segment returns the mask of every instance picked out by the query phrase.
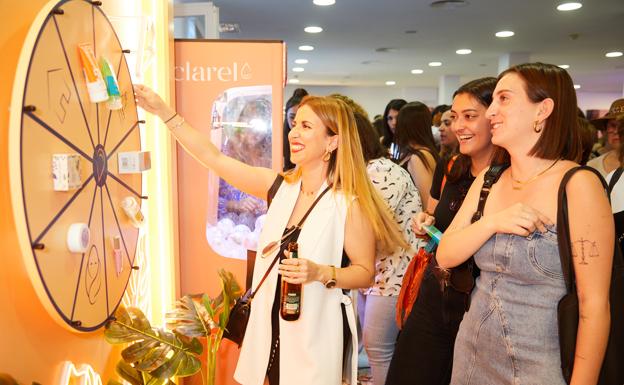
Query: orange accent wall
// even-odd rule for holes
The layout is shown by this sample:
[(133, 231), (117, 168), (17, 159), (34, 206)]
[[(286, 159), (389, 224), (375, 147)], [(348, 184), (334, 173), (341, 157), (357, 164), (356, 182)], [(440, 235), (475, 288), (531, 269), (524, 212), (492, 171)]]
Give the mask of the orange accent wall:
[(3, 18), (0, 36), (0, 51), (2, 55), (0, 62), (0, 275), (0, 372), (8, 373), (24, 384), (34, 381), (44, 384), (54, 384), (58, 383), (62, 361), (69, 360), (78, 365), (84, 363), (91, 365), (105, 380), (111, 376), (116, 361), (110, 362), (111, 348), (104, 340), (101, 331), (92, 333), (78, 334), (64, 329), (51, 319), (38, 299), (27, 275), (23, 264), (14, 224), (10, 198), (8, 154), (9, 109), (16, 66), (22, 45), (31, 23), (40, 9), (46, 4), (48, 0), (3, 1), (2, 10)]

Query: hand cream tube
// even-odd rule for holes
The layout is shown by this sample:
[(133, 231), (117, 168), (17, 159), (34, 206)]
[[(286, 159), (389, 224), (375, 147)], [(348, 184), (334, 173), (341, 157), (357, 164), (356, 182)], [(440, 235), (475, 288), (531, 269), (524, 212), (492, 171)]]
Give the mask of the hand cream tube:
[(86, 81), (89, 98), (92, 103), (102, 102), (108, 100), (108, 93), (101, 73), (97, 65), (92, 47), (90, 43), (78, 44), (78, 51)]
[(107, 107), (112, 110), (118, 110), (122, 108), (122, 101), (117, 79), (110, 63), (104, 56), (101, 56), (99, 62), (100, 67), (102, 75), (103, 75), (109, 97), (107, 103)]

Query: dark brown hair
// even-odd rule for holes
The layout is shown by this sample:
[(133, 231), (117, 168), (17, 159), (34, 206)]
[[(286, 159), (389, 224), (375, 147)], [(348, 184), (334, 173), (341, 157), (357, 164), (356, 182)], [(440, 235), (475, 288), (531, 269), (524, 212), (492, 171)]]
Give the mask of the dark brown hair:
[[(453, 98), (458, 95), (463, 94), (467, 94), (474, 98), (477, 102), (487, 109), (491, 104), (493, 97), (493, 93), (496, 87), (497, 79), (493, 77), (486, 77), (473, 80), (463, 85), (453, 94)], [(460, 153), (457, 157), (450, 172), (445, 167), (445, 173), (447, 173), (447, 181), (454, 182), (458, 180), (469, 172), (471, 167), (472, 161), (469, 156)], [(509, 162), (509, 157), (507, 152), (498, 146), (494, 146), (494, 150), (492, 155), (491, 164), (504, 164)]]
[(416, 150), (411, 146), (415, 145), (424, 147), (429, 150), (437, 163), (439, 157), (431, 127), (432, 121), (430, 110), (426, 105), (420, 102), (411, 102), (404, 105), (399, 112), (397, 119), (397, 123), (395, 133), (395, 140), (400, 150), (399, 160), (400, 161), (413, 154), (417, 155), (425, 166), (427, 170), (431, 170), (432, 168), (422, 152)]
[(388, 153), (379, 140), (379, 138), (375, 131), (375, 129), (367, 118), (359, 112), (354, 112), (354, 116), (362, 148), (364, 159), (367, 163), (372, 160), (380, 158), (388, 157)]
[(504, 71), (499, 75), (498, 80), (511, 73), (518, 75), (524, 81), (524, 88), (530, 100), (534, 103), (538, 103), (548, 98), (554, 100), (554, 107), (552, 112), (546, 120), (543, 130), (535, 146), (529, 151), (529, 155), (552, 160), (561, 158), (577, 162), (581, 161), (582, 151), (581, 137), (577, 119), (577, 101), (572, 79), (565, 70), (555, 65), (536, 62), (517, 65)]
[(382, 143), (384, 146), (389, 148), (391, 143), (395, 142), (395, 137), (391, 130), (387, 121), (390, 110), (400, 111), (400, 110), (407, 102), (403, 99), (392, 99), (386, 106), (383, 115), (383, 132), (379, 133), (383, 136), (383, 141)]

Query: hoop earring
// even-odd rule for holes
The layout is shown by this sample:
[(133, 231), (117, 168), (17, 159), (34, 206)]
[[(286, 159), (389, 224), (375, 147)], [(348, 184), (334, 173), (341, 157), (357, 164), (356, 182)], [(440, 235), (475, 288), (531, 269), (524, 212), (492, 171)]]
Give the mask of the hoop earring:
[(328, 162), (330, 160), (331, 156), (331, 152), (328, 150), (327, 149), (322, 158), (323, 161)]
[(540, 133), (543, 129), (543, 127), (538, 128), (539, 124), (539, 121), (535, 121), (534, 124), (533, 129), (535, 133)]

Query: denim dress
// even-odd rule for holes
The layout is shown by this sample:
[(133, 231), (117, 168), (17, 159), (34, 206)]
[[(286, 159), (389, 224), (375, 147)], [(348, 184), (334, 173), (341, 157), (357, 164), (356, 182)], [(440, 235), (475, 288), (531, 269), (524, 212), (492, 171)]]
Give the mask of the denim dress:
[(537, 231), (526, 237), (508, 234), (496, 234), (485, 243), (475, 255), (475, 260), (481, 272), (472, 295), (471, 307), (461, 323), (455, 346), (451, 385), (492, 385), (496, 384), (531, 385), (565, 385), (560, 365), (557, 318), (557, 304), (566, 292), (558, 250), (556, 228), (551, 225), (543, 235)]

